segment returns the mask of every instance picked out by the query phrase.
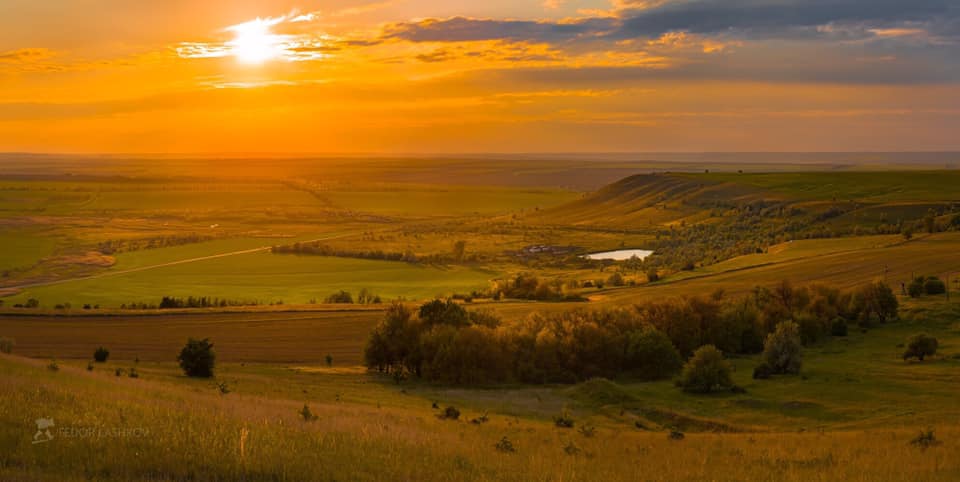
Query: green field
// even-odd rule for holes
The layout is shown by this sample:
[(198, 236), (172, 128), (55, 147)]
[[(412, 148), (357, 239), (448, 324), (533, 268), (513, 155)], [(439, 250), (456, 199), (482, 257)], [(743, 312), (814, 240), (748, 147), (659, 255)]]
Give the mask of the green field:
[(32, 297), (40, 300), (45, 306), (67, 302), (74, 304), (99, 304), (104, 307), (116, 308), (125, 303), (158, 303), (161, 296), (207, 296), (240, 301), (257, 301), (262, 303), (283, 302), (289, 304), (305, 304), (312, 300), (322, 300), (334, 292), (346, 290), (355, 294), (365, 288), (388, 300), (401, 297), (416, 300), (484, 289), (495, 274), (489, 271), (457, 267), (444, 269), (405, 263), (341, 258), (283, 256), (261, 252), (158, 268), (126, 274), (107, 275), (94, 279), (72, 281), (54, 285), (28, 289), (9, 299), (8, 303), (17, 303)]
[(692, 175), (690, 178), (733, 183), (746, 185), (806, 200), (853, 200), (863, 202), (922, 201), (959, 201), (960, 197), (956, 187), (960, 182), (960, 171), (888, 172), (816, 172), (778, 173), (716, 173)]

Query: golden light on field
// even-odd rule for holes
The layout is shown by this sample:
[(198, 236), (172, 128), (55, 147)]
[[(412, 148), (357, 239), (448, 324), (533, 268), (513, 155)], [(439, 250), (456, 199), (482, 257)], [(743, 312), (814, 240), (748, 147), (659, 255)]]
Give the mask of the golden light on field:
[(235, 56), (238, 61), (247, 64), (261, 64), (267, 61), (279, 58), (283, 55), (284, 47), (284, 36), (272, 33), (271, 28), (276, 22), (275, 20), (258, 18), (251, 21), (233, 26), (227, 29), (235, 34), (234, 39), (227, 43), (231, 55)]

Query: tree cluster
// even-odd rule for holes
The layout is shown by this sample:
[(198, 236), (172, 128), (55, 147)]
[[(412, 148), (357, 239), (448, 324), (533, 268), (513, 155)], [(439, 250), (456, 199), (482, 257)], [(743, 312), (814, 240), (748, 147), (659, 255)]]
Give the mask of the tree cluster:
[(757, 289), (750, 296), (728, 300), (719, 292), (710, 297), (691, 297), (640, 304), (631, 309), (595, 311), (577, 310), (544, 314), (536, 313), (516, 322), (504, 323), (491, 312), (469, 312), (452, 300), (428, 302), (416, 311), (395, 302), (370, 336), (365, 352), (366, 365), (371, 369), (452, 384), (508, 382), (541, 383), (571, 383), (595, 377), (613, 378), (623, 376), (649, 380), (672, 377), (696, 350), (708, 344), (725, 353), (758, 353), (767, 347), (774, 374), (799, 372), (799, 340), (810, 344), (831, 334), (838, 319), (868, 323), (882, 322), (896, 316), (897, 304), (890, 288), (881, 283), (872, 283), (850, 293), (821, 286), (795, 288), (787, 282), (773, 289)]

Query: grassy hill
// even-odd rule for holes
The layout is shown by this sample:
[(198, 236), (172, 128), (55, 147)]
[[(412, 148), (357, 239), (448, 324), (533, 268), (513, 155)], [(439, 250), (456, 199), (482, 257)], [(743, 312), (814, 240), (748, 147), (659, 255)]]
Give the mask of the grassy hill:
[[(413, 383), (397, 386), (387, 378), (340, 367), (221, 363), (215, 380), (231, 389), (224, 395), (214, 381), (186, 379), (171, 362), (135, 362), (118, 357), (87, 372), (84, 361), (60, 362), (56, 372), (46, 367), (47, 361), (0, 354), (0, 376), (6, 387), (0, 405), (0, 478), (7, 480), (278, 480), (382, 480), (384, 474), (403, 480), (635, 480), (639, 476), (659, 480), (955, 480), (960, 474), (960, 428), (955, 424), (958, 357), (957, 305), (928, 301), (909, 304), (900, 322), (806, 349), (804, 376), (755, 381), (749, 378), (755, 356), (735, 359), (735, 379), (748, 393), (693, 397), (682, 393), (668, 382), (640, 383), (594, 380), (575, 386), (449, 388)], [(941, 337), (941, 355), (920, 363), (903, 363), (896, 344), (919, 329)], [(52, 418), (55, 426), (50, 442), (33, 444), (36, 418)], [(924, 450), (909, 442), (929, 425), (940, 443)], [(460, 420), (438, 420), (433, 404), (459, 407)], [(576, 423), (575, 429), (556, 428), (550, 418), (566, 409)], [(115, 376), (115, 370), (136, 367), (140, 377)], [(298, 414), (306, 403), (317, 419), (308, 423)], [(668, 438), (669, 428), (687, 432), (682, 441)], [(470, 423), (485, 414), (487, 423)], [(227, 344), (220, 353), (231, 357)], [(576, 428), (593, 427), (589, 434)]]

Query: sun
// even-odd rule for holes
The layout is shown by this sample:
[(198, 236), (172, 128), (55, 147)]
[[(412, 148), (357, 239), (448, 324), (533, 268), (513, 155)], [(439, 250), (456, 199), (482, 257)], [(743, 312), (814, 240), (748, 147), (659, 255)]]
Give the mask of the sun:
[(260, 64), (281, 57), (283, 53), (283, 36), (272, 33), (270, 28), (277, 23), (273, 19), (256, 19), (249, 22), (232, 26), (227, 29), (235, 34), (235, 38), (227, 43), (231, 53), (239, 61), (246, 64)]

